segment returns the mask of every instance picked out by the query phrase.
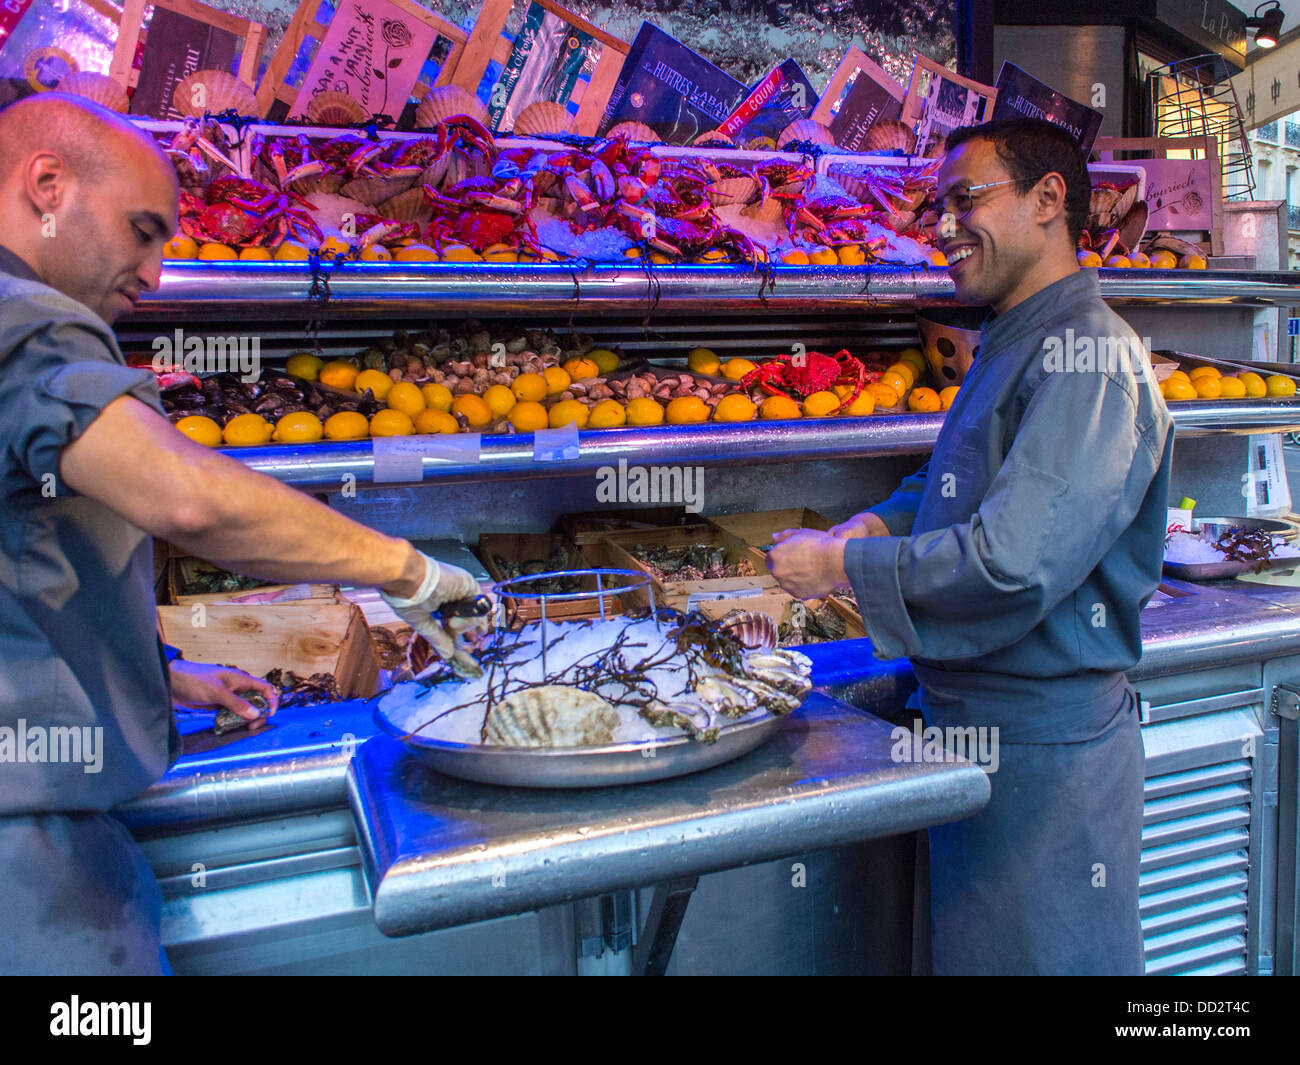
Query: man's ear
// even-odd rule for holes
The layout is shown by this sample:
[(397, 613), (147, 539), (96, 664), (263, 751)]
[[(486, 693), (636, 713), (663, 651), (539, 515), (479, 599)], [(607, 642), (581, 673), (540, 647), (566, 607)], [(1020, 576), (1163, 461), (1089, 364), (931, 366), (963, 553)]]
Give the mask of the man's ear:
[(1057, 172), (1050, 172), (1040, 180), (1035, 188), (1035, 210), (1040, 223), (1047, 224), (1059, 216), (1064, 222), (1066, 214), (1066, 201), (1067, 189), (1064, 179)]

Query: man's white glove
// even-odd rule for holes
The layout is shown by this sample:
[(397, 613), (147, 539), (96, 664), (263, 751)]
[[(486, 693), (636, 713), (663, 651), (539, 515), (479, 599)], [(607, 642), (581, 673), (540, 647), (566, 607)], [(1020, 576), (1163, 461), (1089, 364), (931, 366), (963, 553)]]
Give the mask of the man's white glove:
[(461, 676), (481, 676), (481, 666), (457, 640), (463, 633), (472, 629), (485, 632), (491, 625), (493, 611), (478, 616), (433, 618), (431, 614), (459, 600), (471, 600), (482, 594), (476, 580), (465, 570), (420, 554), (426, 565), (425, 577), (415, 595), (408, 599), (399, 599), (381, 591), (382, 597), (398, 616), (426, 638), (435, 652)]

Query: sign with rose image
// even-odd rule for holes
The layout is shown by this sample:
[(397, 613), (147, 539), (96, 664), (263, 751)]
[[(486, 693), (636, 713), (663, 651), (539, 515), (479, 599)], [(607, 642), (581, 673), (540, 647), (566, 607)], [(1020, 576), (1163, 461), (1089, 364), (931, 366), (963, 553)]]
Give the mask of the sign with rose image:
[(340, 5), (310, 65), (288, 117), (300, 117), (314, 98), (323, 92), (342, 92), (356, 100), (371, 114), (400, 115), (438, 36), (436, 29), (412, 17), (389, 0), (346, 0)]

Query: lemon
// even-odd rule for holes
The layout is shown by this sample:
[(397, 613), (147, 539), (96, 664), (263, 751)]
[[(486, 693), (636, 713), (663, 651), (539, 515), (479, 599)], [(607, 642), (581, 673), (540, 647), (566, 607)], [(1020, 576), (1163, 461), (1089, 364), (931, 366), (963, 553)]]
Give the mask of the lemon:
[(959, 390), (959, 386), (954, 385), (945, 388), (939, 392), (940, 405), (940, 409), (944, 411), (949, 410)]
[(277, 247), (274, 255), (275, 261), (307, 261), (310, 257), (310, 250), (304, 245), (298, 242), (286, 240)]
[(1190, 384), (1191, 382), (1190, 378), (1186, 372), (1180, 369), (1174, 371), (1170, 374), (1168, 379), (1173, 380), (1175, 379), (1180, 381), (1185, 384)]
[(931, 412), (938, 411), (941, 405), (939, 395), (932, 388), (920, 387), (912, 390), (908, 398), (908, 409), (917, 412)]
[(1172, 376), (1163, 383), (1161, 391), (1166, 401), (1177, 401), (1193, 399), (1197, 398), (1197, 393), (1194, 387), (1189, 383), (1175, 378)]
[(866, 257), (862, 248), (856, 244), (841, 245), (835, 249), (837, 260), (840, 265), (865, 265)]
[(518, 250), (510, 245), (498, 243), (487, 247), (482, 254), (483, 261), (492, 262), (519, 262)]
[(356, 440), (368, 438), (369, 433), (369, 423), (365, 417), (356, 411), (343, 411), (329, 417), (324, 424), (323, 431), (325, 438), (331, 440)]
[(489, 387), (483, 394), (483, 399), (487, 404), (494, 418), (505, 417), (516, 404), (517, 399), (511, 388), (497, 384)]
[(619, 356), (614, 352), (607, 349), (593, 349), (587, 353), (587, 358), (595, 362), (600, 375), (607, 375), (616, 372), (620, 364)]
[(393, 254), (393, 260), (399, 262), (427, 262), (438, 261), (438, 254), (433, 248), (423, 244), (411, 244), (399, 248)]
[(919, 374), (915, 367), (909, 362), (905, 362), (900, 360), (888, 367), (886, 373), (892, 373), (897, 375), (903, 379), (905, 384), (905, 390), (909, 389), (915, 385)]
[(945, 254), (942, 252), (935, 252), (930, 257), (930, 263), (936, 266), (945, 267), (949, 264)]
[(1246, 390), (1246, 395), (1251, 398), (1262, 398), (1268, 394), (1267, 387), (1262, 377), (1258, 374), (1247, 370), (1239, 375)]
[(549, 427), (549, 418), (546, 410), (540, 403), (533, 401), (520, 401), (510, 411), (508, 419), (513, 427), (520, 432), (533, 432)]
[(575, 422), (579, 428), (585, 428), (588, 424), (590, 413), (586, 405), (576, 400), (562, 400), (550, 408), (548, 419), (550, 428), (558, 428)]
[(376, 261), (393, 261), (393, 254), (384, 245), (377, 243), (372, 243), (362, 248), (359, 257), (361, 261), (375, 262)]
[(1216, 399), (1221, 397), (1221, 378), (1209, 376), (1201, 376), (1193, 381), (1192, 386), (1199, 398), (1208, 399)]
[(469, 246), (460, 244), (448, 244), (442, 248), (442, 261), (453, 262), (482, 261), (482, 257)]
[(1221, 394), (1222, 398), (1243, 398), (1247, 395), (1245, 385), (1237, 376), (1227, 375), (1220, 378)]
[(722, 363), (721, 368), (722, 375), (732, 380), (739, 380), (749, 373), (756, 369), (756, 364), (745, 358), (731, 358)]
[(808, 253), (800, 249), (795, 248), (784, 252), (781, 256), (781, 262), (790, 265), (809, 265), (810, 259)]
[(567, 389), (572, 382), (570, 375), (563, 369), (559, 367), (547, 367), (543, 373), (547, 395), (557, 395)]
[(414, 435), (415, 429), (411, 418), (406, 414), (400, 411), (389, 409), (377, 411), (371, 418), (369, 428), (371, 437), (386, 437), (410, 435)]
[(607, 399), (599, 402), (591, 409), (588, 424), (589, 428), (603, 428), (620, 427), (626, 424), (626, 411), (621, 403), (613, 399)]
[(695, 372), (712, 375), (719, 374), (721, 363), (717, 355), (708, 348), (696, 348), (688, 352), (687, 361), (688, 368)]
[(488, 425), (493, 419), (493, 412), (483, 398), (477, 395), (465, 394), (455, 397), (452, 406), (452, 413), (462, 415), (473, 429)]
[(425, 403), (428, 408), (450, 413), (454, 397), (452, 392), (445, 384), (430, 382), (422, 387), (421, 391)]
[(199, 250), (197, 242), (192, 238), (179, 232), (165, 244), (163, 255), (164, 259), (184, 260), (197, 258)]
[(899, 394), (887, 384), (876, 382), (865, 386), (863, 390), (871, 395), (877, 406), (884, 407), (893, 407), (898, 406), (900, 399)]
[(803, 402), (802, 408), (804, 416), (813, 417), (827, 417), (840, 406), (841, 400), (836, 394), (830, 391), (820, 391), (810, 394)]
[(897, 361), (905, 363), (913, 368), (918, 378), (926, 372), (927, 364), (924, 353), (920, 349), (913, 347), (908, 347), (899, 352)]
[(1206, 258), (1198, 254), (1188, 253), (1180, 259), (1178, 264), (1181, 268), (1202, 270), (1207, 269), (1208, 264)]
[(1178, 264), (1178, 259), (1173, 253), (1166, 250), (1160, 250), (1151, 254), (1149, 258), (1151, 267), (1157, 269), (1170, 269), (1175, 268)]
[[(888, 386), (900, 397), (907, 393), (911, 386), (909, 378), (896, 371), (890, 370), (882, 374), (878, 383)], [(906, 368), (910, 374), (910, 368)]]
[(1207, 377), (1212, 377), (1217, 378), (1221, 376), (1221, 372), (1216, 368), (1211, 366), (1197, 366), (1188, 373), (1188, 378), (1193, 384), (1199, 379)]
[(1101, 258), (1096, 252), (1089, 250), (1079, 250), (1077, 254), (1078, 265), (1082, 268), (1098, 268), (1103, 265)]
[(578, 381), (593, 378), (599, 376), (599, 369), (596, 363), (588, 358), (576, 357), (568, 360), (562, 364), (562, 370), (569, 375), (570, 381)]
[(307, 412), (285, 414), (276, 423), (273, 439), (279, 442), (312, 442), (320, 440), (323, 435), (323, 428), (320, 421), (315, 414)]
[(217, 243), (205, 243), (198, 249), (198, 258), (205, 261), (236, 260), (238, 256), (235, 250), (228, 245)]
[(722, 249), (714, 248), (704, 252), (696, 258), (696, 262), (704, 264), (728, 261), (728, 253)]
[(415, 414), (414, 423), (415, 434), (422, 435), (452, 434), (460, 431), (460, 425), (456, 418), (446, 411), (435, 409), (425, 409)]
[(647, 397), (631, 399), (626, 408), (627, 425), (636, 426), (648, 426), (662, 424), (665, 419), (665, 412), (663, 406), (653, 398)]
[(238, 256), (239, 261), (272, 261), (272, 251), (264, 246), (254, 245), (242, 247), (239, 251)]
[(236, 416), (226, 424), (223, 433), (225, 443), (234, 446), (260, 445), (269, 442), (273, 433), (273, 427), (259, 414), (247, 413)]
[(422, 411), (426, 409), (426, 404), (420, 388), (414, 383), (403, 381), (392, 384), (386, 396), (386, 404), (388, 408), (402, 411), (413, 419)]
[(768, 420), (797, 418), (802, 416), (802, 412), (798, 404), (792, 398), (782, 395), (765, 397), (759, 409), (760, 418)]
[(324, 364), (319, 368), (317, 379), (321, 383), (328, 386), (344, 390), (353, 390), (359, 371), (357, 366), (350, 362), (335, 360)]
[(757, 409), (754, 403), (745, 395), (737, 393), (724, 396), (720, 399), (713, 412), (713, 420), (719, 422), (740, 422), (749, 421), (755, 418)]
[(204, 416), (191, 416), (181, 418), (175, 425), (176, 429), (183, 433), (196, 442), (211, 447), (218, 447), (223, 443), (222, 428), (213, 420)]
[(356, 377), (352, 388), (359, 393), (363, 393), (368, 390), (372, 392), (376, 400), (383, 402), (394, 384), (393, 378), (380, 370), (362, 370)]
[(1145, 253), (1139, 252), (1135, 252), (1129, 256), (1131, 264), (1134, 268), (1150, 268), (1152, 265), (1150, 258)]
[(1132, 264), (1131, 260), (1126, 256), (1116, 254), (1111, 256), (1106, 259), (1104, 265), (1108, 268), (1131, 268)]
[(835, 249), (827, 247), (823, 244), (819, 244), (808, 253), (808, 263), (813, 266), (834, 266), (840, 261), (839, 256), (835, 254)]
[(287, 373), (291, 376), (310, 381), (316, 381), (321, 370), (325, 365), (324, 360), (313, 354), (306, 352), (298, 352), (291, 356), (287, 361), (286, 367)]
[(637, 259), (643, 256), (642, 249), (635, 247), (629, 247), (624, 250), (623, 254), (626, 259)]
[(548, 393), (548, 382), (542, 375), (534, 373), (522, 373), (512, 382), (511, 389), (518, 400), (535, 402), (543, 399)]
[(710, 409), (699, 397), (693, 396), (672, 398), (667, 406), (666, 419), (669, 424), (693, 424), (707, 421), (710, 415)]
[(1296, 383), (1292, 378), (1277, 374), (1266, 377), (1265, 382), (1268, 397), (1292, 397), (1296, 392)]

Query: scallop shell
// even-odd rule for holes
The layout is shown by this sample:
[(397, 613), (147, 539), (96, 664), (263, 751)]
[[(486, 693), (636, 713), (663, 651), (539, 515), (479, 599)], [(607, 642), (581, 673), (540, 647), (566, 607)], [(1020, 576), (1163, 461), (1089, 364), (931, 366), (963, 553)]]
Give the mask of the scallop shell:
[(753, 199), (760, 187), (758, 179), (751, 176), (739, 176), (718, 180), (708, 186), (709, 199), (716, 206), (737, 203), (748, 203)]
[(916, 144), (916, 135), (910, 128), (900, 121), (889, 119), (880, 119), (871, 126), (858, 150), (862, 152), (887, 152), (900, 149), (906, 154), (912, 154)]
[(692, 143), (695, 146), (705, 147), (709, 146), (718, 147), (735, 147), (735, 142), (732, 138), (718, 130), (712, 130), (697, 136)]
[[(231, 109), (241, 115), (258, 115), (254, 91), (244, 82), (224, 70), (196, 70), (176, 84), (172, 99), (173, 107), (185, 117), (202, 117), (205, 112), (215, 114)], [(196, 88), (201, 86), (203, 91), (196, 100)]]
[(572, 134), (575, 130), (575, 119), (562, 104), (549, 101), (538, 101), (526, 106), (514, 121), (513, 133), (518, 136), (537, 136), (549, 134)]
[(416, 127), (433, 127), (458, 116), (468, 116), (483, 124), (488, 123), (488, 109), (475, 95), (458, 86), (450, 85), (431, 89), (420, 102), (415, 113)]
[(744, 145), (745, 150), (752, 151), (767, 151), (776, 150), (777, 146), (776, 142), (770, 137), (766, 136), (762, 136), (749, 139)]
[(743, 215), (759, 222), (769, 223), (780, 221), (783, 216), (783, 202), (774, 196), (770, 196), (765, 200), (761, 200), (741, 209)]
[(127, 113), (129, 103), (127, 94), (116, 81), (106, 75), (84, 71), (76, 71), (64, 77), (57, 85), (57, 91), (83, 97), (119, 113)]
[(386, 177), (364, 177), (356, 178), (343, 185), (339, 191), (341, 195), (357, 200), (370, 206), (378, 205), (411, 188), (416, 180), (416, 176), (390, 176)]
[(644, 123), (633, 121), (625, 121), (615, 125), (608, 130), (605, 136), (611, 138), (619, 137), (630, 141), (648, 143), (660, 143), (662, 139), (653, 128)]
[(562, 685), (543, 685), (512, 694), (489, 710), (484, 727), (484, 742), (490, 745), (512, 747), (567, 747), (600, 745), (612, 742), (614, 731), (620, 723), (620, 717), (613, 705), (594, 693)]
[(306, 107), (305, 116), (311, 125), (322, 126), (347, 126), (364, 122), (370, 117), (362, 104), (344, 92), (327, 91), (316, 95)]
[(433, 216), (433, 210), (425, 196), (422, 188), (412, 188), (397, 194), (382, 202), (379, 212), (384, 217), (398, 221), (424, 223), (430, 221)]
[(799, 119), (790, 124), (781, 131), (777, 141), (777, 149), (783, 149), (787, 143), (809, 141), (815, 144), (834, 145), (834, 139), (828, 127), (812, 119)]
[(742, 643), (747, 649), (769, 651), (776, 647), (778, 640), (777, 628), (771, 617), (766, 614), (750, 611), (733, 610), (721, 619), (720, 626)]

